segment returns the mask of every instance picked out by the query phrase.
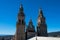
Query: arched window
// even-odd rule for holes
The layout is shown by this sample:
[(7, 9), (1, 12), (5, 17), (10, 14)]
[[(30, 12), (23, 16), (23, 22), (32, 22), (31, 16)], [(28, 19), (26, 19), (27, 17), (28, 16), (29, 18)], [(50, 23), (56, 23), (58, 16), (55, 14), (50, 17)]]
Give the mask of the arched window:
[(22, 24), (24, 24), (24, 20), (22, 20)]
[(17, 21), (21, 24), (21, 20)]

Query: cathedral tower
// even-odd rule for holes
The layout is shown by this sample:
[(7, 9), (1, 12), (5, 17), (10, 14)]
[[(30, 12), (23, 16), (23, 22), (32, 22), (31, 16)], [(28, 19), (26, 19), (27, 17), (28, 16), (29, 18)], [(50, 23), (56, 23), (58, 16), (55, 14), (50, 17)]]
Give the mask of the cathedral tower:
[(26, 32), (27, 39), (31, 38), (35, 36), (35, 29), (31, 18), (27, 27)]
[(22, 4), (21, 3), (20, 9), (18, 15), (18, 19), (16, 27), (16, 31), (15, 40), (25, 40), (25, 17)]
[(42, 9), (39, 9), (38, 21), (37, 30), (37, 35), (40, 36), (47, 36), (47, 26), (45, 21), (45, 17), (43, 15)]

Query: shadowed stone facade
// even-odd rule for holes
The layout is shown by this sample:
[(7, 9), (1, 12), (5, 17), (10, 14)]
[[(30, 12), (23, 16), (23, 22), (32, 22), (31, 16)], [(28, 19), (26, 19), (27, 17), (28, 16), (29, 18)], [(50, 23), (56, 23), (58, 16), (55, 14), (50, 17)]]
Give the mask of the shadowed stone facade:
[(22, 4), (21, 3), (20, 9), (18, 15), (18, 20), (16, 25), (16, 29), (15, 40), (25, 40), (25, 14), (24, 13)]
[(28, 39), (35, 36), (36, 32), (35, 31), (35, 29), (31, 18), (30, 20), (26, 30), (26, 34), (27, 38), (25, 39)]
[(47, 31), (47, 26), (45, 21), (45, 17), (43, 15), (42, 9), (39, 9), (38, 21), (37, 30), (37, 36), (48, 36)]

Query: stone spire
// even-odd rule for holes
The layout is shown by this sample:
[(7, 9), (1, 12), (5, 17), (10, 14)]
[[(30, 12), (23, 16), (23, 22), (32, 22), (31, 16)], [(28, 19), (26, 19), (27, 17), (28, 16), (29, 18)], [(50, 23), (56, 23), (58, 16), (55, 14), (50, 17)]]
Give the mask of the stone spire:
[(45, 17), (43, 15), (42, 9), (39, 9), (38, 21), (37, 30), (38, 36), (47, 36), (47, 26), (45, 21)]
[(29, 25), (33, 25), (32, 20), (33, 19), (30, 19), (29, 24)]
[(20, 12), (23, 12), (23, 5), (21, 3), (20, 8)]
[(32, 19), (30, 19), (27, 29), (28, 32), (35, 32), (35, 29), (33, 24)]
[(41, 8), (39, 10), (39, 16), (37, 17), (41, 16), (39, 17), (44, 17), (43, 14), (43, 12)]
[(23, 11), (23, 7), (22, 4), (21, 4), (18, 15), (18, 20), (16, 25), (16, 29), (15, 40), (25, 40), (25, 16)]
[(40, 23), (45, 23), (45, 16), (44, 18), (42, 9), (39, 9), (38, 21), (38, 25), (42, 24)]
[(20, 5), (19, 14), (17, 15), (21, 16), (25, 16), (23, 8), (23, 5), (22, 4)]

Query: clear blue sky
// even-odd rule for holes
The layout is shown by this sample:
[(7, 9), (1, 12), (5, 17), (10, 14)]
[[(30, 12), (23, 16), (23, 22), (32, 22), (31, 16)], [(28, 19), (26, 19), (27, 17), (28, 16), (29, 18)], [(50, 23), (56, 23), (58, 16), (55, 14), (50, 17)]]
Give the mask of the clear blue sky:
[(16, 25), (17, 17), (20, 5), (20, 3), (22, 3), (24, 8), (24, 12), (26, 17), (25, 16), (26, 20), (25, 18), (26, 24), (27, 25), (31, 17), (33, 21), (33, 23), (35, 26), (36, 27), (37, 26), (37, 22), (38, 12), (39, 8), (42, 8), (44, 16), (46, 17), (46, 22), (48, 30), (48, 32), (60, 31), (60, 1), (58, 0), (0, 0), (0, 34), (7, 34), (12, 35), (10, 34), (15, 34), (16, 29)]

